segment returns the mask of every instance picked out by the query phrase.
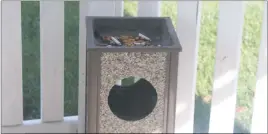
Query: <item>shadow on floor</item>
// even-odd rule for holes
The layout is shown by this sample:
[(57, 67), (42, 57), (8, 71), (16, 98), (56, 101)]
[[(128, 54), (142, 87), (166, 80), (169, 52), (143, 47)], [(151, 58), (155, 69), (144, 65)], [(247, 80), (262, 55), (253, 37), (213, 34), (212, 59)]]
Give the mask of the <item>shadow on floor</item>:
[[(200, 96), (195, 96), (195, 107), (194, 130), (195, 133), (208, 133), (209, 127), (210, 111), (210, 107), (211, 107), (209, 103), (204, 102)], [(234, 131), (234, 133), (249, 133), (249, 130), (248, 130), (241, 125), (237, 120), (235, 120)]]

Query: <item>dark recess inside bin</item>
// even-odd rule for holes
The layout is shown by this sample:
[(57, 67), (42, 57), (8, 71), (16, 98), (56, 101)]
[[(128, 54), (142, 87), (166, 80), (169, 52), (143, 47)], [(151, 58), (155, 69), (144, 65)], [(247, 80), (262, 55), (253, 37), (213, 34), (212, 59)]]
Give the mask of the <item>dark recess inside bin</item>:
[[(108, 48), (105, 46), (101, 46), (101, 44), (104, 44), (100, 37), (101, 36), (114, 36), (127, 35), (136, 36), (140, 33), (150, 38), (153, 46), (161, 45), (162, 48), (175, 49), (181, 51), (181, 47), (176, 33), (170, 18), (168, 17), (92, 17), (90, 15), (87, 19), (87, 43), (89, 49), (102, 48)], [(153, 48), (155, 47), (139, 46), (130, 47), (122, 46), (114, 46), (110, 48), (140, 48), (138, 47), (147, 48)]]
[(110, 91), (108, 98), (108, 104), (110, 108), (114, 115), (121, 119), (128, 121), (136, 121), (144, 118), (150, 114), (152, 112), (156, 105), (157, 101), (157, 94), (156, 90), (152, 85), (151, 83), (146, 80), (142, 78), (135, 83), (131, 85), (127, 85), (122, 86), (114, 85)]

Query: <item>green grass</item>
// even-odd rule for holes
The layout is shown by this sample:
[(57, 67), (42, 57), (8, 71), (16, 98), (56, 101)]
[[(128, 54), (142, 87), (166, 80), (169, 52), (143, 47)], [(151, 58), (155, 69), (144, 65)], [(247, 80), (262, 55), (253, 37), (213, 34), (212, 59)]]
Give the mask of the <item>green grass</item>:
[[(242, 109), (242, 111), (236, 113), (236, 126), (235, 131), (240, 132), (248, 131), (251, 122), (252, 106), (252, 101), (256, 80), (255, 78), (258, 52), (260, 41), (260, 33), (262, 16), (263, 4), (262, 2), (255, 2), (247, 2), (243, 38), (243, 42), (241, 50), (241, 59), (239, 76), (238, 89), (237, 108)], [(198, 55), (198, 66), (196, 92), (195, 127), (196, 132), (202, 132), (207, 131), (208, 127), (211, 94), (215, 60), (215, 50), (217, 33), (218, 11), (218, 2), (212, 2), (204, 1), (202, 5), (201, 30), (200, 39), (200, 43)], [(23, 43), (23, 71), (24, 113), (24, 119), (26, 120), (36, 118), (40, 118), (40, 57), (39, 20), (39, 2), (24, 2), (22, 4), (22, 31), (23, 35), (22, 39)], [(78, 52), (79, 18), (79, 6), (78, 2), (69, 2), (65, 2), (65, 83), (64, 104), (65, 116), (70, 115), (76, 115), (78, 106)], [(171, 17), (174, 25), (177, 23), (177, 8), (176, 10), (177, 2), (173, 1), (164, 1), (162, 4), (162, 16), (167, 16)], [(137, 16), (137, 1), (127, 1), (125, 4), (125, 15), (132, 16)]]

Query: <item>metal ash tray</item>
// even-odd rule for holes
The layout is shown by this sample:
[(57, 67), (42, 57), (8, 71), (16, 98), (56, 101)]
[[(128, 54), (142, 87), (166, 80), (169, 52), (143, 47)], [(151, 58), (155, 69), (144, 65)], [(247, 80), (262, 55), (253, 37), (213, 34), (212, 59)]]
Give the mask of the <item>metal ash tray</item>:
[(107, 52), (116, 51), (114, 52), (127, 51), (131, 52), (140, 51), (181, 51), (181, 47), (180, 43), (173, 26), (170, 17), (93, 17), (89, 16), (86, 18), (87, 28), (87, 49), (94, 51), (109, 51)]

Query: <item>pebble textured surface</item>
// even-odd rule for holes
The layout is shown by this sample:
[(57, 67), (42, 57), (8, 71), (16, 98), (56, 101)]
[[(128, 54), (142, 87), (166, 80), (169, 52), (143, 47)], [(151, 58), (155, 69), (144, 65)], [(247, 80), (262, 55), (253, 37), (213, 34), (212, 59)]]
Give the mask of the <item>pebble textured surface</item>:
[[(101, 54), (101, 81), (100, 98), (99, 125), (98, 123), (100, 133), (158, 133), (163, 132), (164, 126), (164, 110), (165, 106), (164, 97), (164, 92), (167, 88), (166, 81), (167, 61), (167, 57), (168, 53), (164, 52), (124, 52), (112, 53), (106, 52)], [(157, 91), (158, 97), (157, 103), (152, 113), (146, 117), (140, 120), (131, 122), (132, 121), (125, 121), (115, 116), (111, 111), (108, 105), (108, 97), (110, 89), (115, 85), (116, 81), (130, 76), (134, 76), (144, 78), (150, 82), (154, 87)]]

